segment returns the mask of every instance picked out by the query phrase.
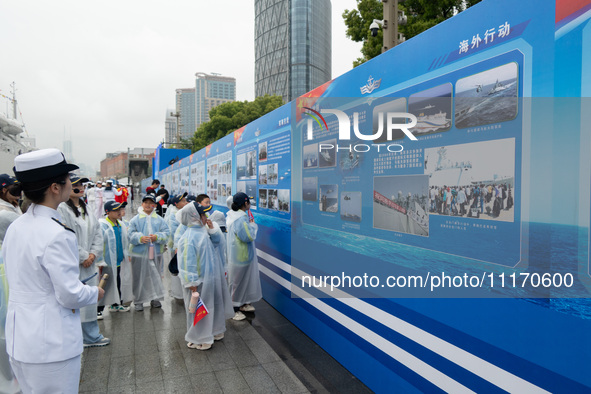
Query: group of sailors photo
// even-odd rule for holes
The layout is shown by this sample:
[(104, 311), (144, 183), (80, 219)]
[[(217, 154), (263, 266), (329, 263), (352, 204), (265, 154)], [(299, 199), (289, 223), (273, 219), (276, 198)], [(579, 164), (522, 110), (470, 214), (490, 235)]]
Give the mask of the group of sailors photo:
[(481, 184), (458, 186), (431, 186), (429, 191), (430, 207), (430, 212), (434, 214), (456, 216), (478, 217), (485, 213), (492, 218), (496, 218), (500, 216), (502, 211), (509, 211), (514, 205), (511, 186), (505, 183), (501, 184), (494, 183), (486, 184)]
[(141, 313), (147, 305), (154, 309), (161, 308), (165, 293), (163, 282), (164, 269), (172, 274), (170, 288), (173, 297), (184, 300), (187, 319), (186, 343), (190, 349), (207, 350), (224, 337), (227, 319), (244, 320), (246, 313), (255, 311), (252, 304), (262, 298), (255, 244), (258, 228), (250, 211), (250, 198), (241, 191), (227, 199), (229, 211), (225, 214), (214, 209), (207, 195), (201, 194), (193, 198), (186, 193), (171, 196), (156, 179), (142, 198), (136, 214), (129, 222), (124, 218), (134, 192), (112, 180), (94, 183), (72, 173), (79, 168), (67, 162), (58, 149), (43, 149), (15, 157), (14, 176), (0, 174), (0, 393), (77, 393), (79, 385), (82, 353), (85, 347), (109, 346), (110, 339), (101, 334), (98, 322), (104, 313), (129, 312)]

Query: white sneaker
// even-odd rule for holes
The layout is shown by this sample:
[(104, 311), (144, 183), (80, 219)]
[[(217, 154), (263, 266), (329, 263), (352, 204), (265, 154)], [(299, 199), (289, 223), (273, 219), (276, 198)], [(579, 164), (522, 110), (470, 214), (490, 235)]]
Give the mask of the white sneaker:
[(203, 351), (211, 349), (212, 345), (213, 344), (201, 344), (187, 343), (187, 347), (193, 349), (201, 350)]
[(241, 321), (245, 319), (246, 319), (246, 317), (241, 311), (237, 311), (232, 319), (236, 321)]
[(255, 310), (255, 308), (250, 304), (246, 304), (240, 307), (240, 311), (245, 312), (254, 312)]
[(117, 306), (111, 306), (110, 305), (109, 310), (111, 313), (116, 312), (128, 312), (130, 309), (130, 307), (128, 307), (120, 305), (115, 305)]
[(219, 334), (214, 336), (214, 341), (218, 341), (223, 339), (224, 337), (224, 333)]
[(103, 313), (101, 312), (97, 312), (97, 320), (103, 320), (104, 318)]
[(135, 304), (135, 311), (136, 311), (140, 312), (144, 310), (144, 308), (143, 304)]
[(93, 343), (87, 344), (83, 344), (84, 349), (85, 348), (92, 347), (100, 347), (105, 346), (110, 344), (110, 339), (105, 337), (103, 337), (100, 341)]

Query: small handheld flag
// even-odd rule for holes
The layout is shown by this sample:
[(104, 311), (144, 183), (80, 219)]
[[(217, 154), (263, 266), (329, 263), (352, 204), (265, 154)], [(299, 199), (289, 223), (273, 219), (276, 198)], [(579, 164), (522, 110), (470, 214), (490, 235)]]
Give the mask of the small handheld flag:
[(203, 300), (199, 299), (195, 313), (193, 324), (194, 325), (196, 324), (202, 319), (209, 313), (205, 305), (202, 301)]

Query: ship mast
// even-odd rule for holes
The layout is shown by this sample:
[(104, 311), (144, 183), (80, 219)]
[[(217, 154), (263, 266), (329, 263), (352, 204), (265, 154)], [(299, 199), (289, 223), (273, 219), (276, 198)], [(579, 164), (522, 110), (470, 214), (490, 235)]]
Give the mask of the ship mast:
[(16, 86), (14, 81), (13, 81), (10, 86), (11, 86), (12, 99), (13, 111), (13, 119), (17, 120), (17, 109), (16, 90)]

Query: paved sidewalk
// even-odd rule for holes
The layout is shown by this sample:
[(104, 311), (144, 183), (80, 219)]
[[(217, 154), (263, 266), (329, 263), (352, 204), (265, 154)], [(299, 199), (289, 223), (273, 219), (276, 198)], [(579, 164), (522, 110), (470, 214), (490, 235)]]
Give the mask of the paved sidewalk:
[(80, 392), (85, 393), (247, 393), (302, 393), (309, 392), (301, 382), (247, 320), (240, 322), (227, 320), (227, 330), (224, 340), (215, 342), (211, 350), (201, 351), (187, 348), (184, 338), (186, 327), (186, 319), (183, 304), (167, 296), (161, 309), (145, 308), (144, 312), (106, 313), (103, 321), (99, 321), (101, 332), (113, 341), (109, 346), (85, 349), (83, 357)]
[[(256, 313), (247, 313), (247, 319), (240, 322), (227, 320), (227, 330), (223, 341), (216, 341), (211, 350), (203, 351), (187, 348), (184, 338), (186, 330), (186, 317), (183, 303), (168, 296), (170, 276), (166, 272), (164, 282), (167, 295), (160, 308), (153, 309), (145, 304), (143, 312), (130, 311), (123, 313), (110, 313), (105, 309), (104, 320), (99, 321), (101, 333), (112, 340), (111, 344), (105, 347), (85, 349), (82, 358), (82, 369), (80, 387), (80, 393), (208, 393), (348, 393), (363, 394), (372, 392), (289, 321), (264, 301), (255, 303)], [(126, 211), (128, 221), (136, 212), (137, 203)]]

